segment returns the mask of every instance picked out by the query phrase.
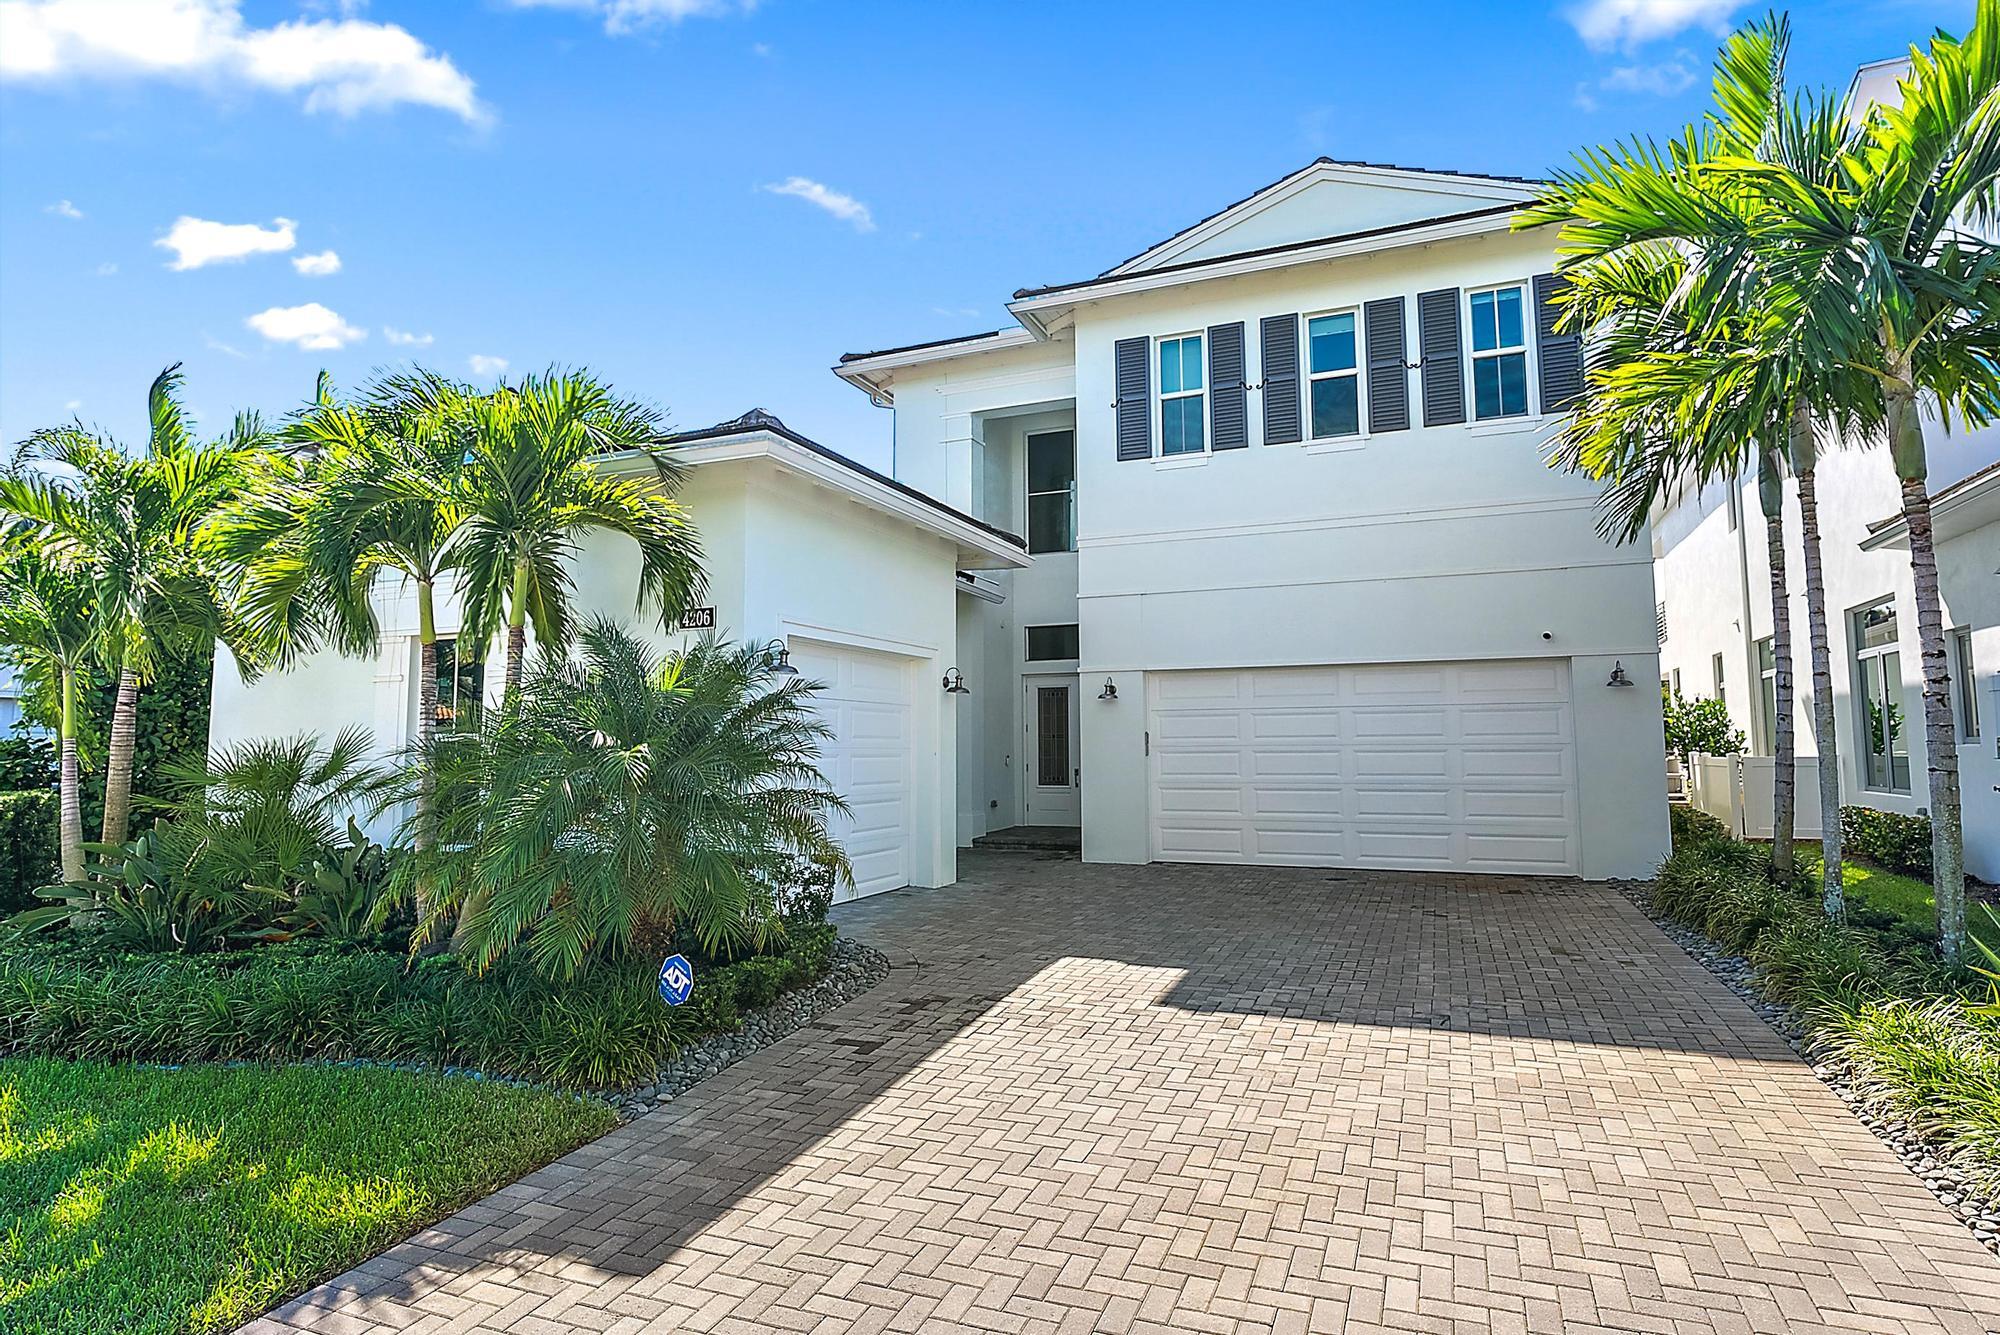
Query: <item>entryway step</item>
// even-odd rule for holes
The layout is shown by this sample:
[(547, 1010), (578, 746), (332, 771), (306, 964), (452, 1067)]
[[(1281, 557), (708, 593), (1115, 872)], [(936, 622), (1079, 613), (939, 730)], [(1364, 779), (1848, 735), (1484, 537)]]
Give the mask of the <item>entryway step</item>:
[(1023, 825), (992, 831), (973, 840), (971, 845), (977, 849), (1004, 851), (1052, 852), (1077, 854), (1081, 853), (1081, 827), (1076, 826)]

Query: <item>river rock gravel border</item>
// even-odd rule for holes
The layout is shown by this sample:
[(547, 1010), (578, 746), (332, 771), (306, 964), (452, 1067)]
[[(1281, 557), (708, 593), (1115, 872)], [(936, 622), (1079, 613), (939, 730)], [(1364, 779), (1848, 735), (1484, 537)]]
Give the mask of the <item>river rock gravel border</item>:
[(703, 1081), (756, 1052), (775, 1043), (832, 1010), (865, 993), (889, 975), (890, 963), (880, 952), (842, 936), (835, 941), (829, 971), (815, 983), (786, 993), (768, 1006), (747, 1014), (738, 1029), (704, 1037), (679, 1050), (662, 1068), (656, 1082), (626, 1091), (615, 1101), (623, 1118), (630, 1120), (668, 1104)]
[(1961, 1220), (1985, 1249), (2000, 1257), (2000, 1195), (1986, 1196), (1959, 1170), (1942, 1161), (1939, 1147), (1925, 1140), (1891, 1110), (1871, 1101), (1852, 1087), (1843, 1066), (1814, 1058), (1805, 1026), (1794, 1010), (1763, 997), (1756, 988), (1757, 969), (1745, 958), (1730, 954), (1706, 937), (1654, 910), (1651, 881), (1618, 881), (1614, 886), (1684, 951), (1712, 973), (1785, 1039), (1817, 1078), (1845, 1102), (1864, 1125), (1891, 1148), (1898, 1158), (1954, 1216)]

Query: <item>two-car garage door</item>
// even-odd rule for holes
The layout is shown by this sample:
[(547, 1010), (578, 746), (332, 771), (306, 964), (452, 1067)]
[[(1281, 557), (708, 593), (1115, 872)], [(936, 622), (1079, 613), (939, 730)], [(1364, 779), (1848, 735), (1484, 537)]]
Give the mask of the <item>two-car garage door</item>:
[(1566, 661), (1538, 661), (1288, 668), (1150, 674), (1148, 691), (1152, 854), (1158, 860), (1573, 874), (1578, 870), (1576, 761)]

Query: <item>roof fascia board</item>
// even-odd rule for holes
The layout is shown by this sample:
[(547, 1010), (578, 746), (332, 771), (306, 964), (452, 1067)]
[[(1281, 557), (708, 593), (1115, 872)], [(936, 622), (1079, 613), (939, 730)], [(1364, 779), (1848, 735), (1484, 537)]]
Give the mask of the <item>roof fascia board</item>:
[(858, 383), (870, 379), (881, 372), (1023, 346), (1038, 341), (1027, 329), (1017, 328), (900, 352), (892, 352), (836, 363), (832, 369), (836, 375)]
[[(2000, 465), (1982, 471), (1931, 497), (1933, 527), (1954, 519), (1958, 511), (1990, 502), (2000, 510)], [(1908, 538), (1907, 520), (1901, 514), (1871, 525), (1871, 532), (1858, 543), (1861, 550), (1870, 551), (1907, 544)]]

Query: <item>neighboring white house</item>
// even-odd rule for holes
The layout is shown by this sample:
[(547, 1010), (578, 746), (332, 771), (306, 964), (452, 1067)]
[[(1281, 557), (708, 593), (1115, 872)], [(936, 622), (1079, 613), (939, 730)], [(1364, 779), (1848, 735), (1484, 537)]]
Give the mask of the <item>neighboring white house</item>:
[(24, 717), (21, 682), (15, 669), (0, 662), (0, 739), (11, 735), (16, 723)]
[(1206, 861), (1629, 876), (1650, 874), (1667, 847), (1650, 554), (1608, 545), (1593, 532), (1594, 485), (1543, 465), (1548, 424), (1581, 379), (1577, 341), (1552, 333), (1553, 232), (1511, 229), (1534, 182), (1319, 160), (1090, 280), (1016, 292), (1008, 330), (842, 358), (835, 372), (895, 411), (895, 475), (997, 527), (1026, 534), (1034, 565), (963, 585), (958, 624), (958, 826), (962, 840), (1003, 826), (1080, 824), (1085, 858), (1107, 862)]
[[(1016, 293), (1008, 330), (843, 358), (836, 373), (895, 411), (894, 479), (870, 473), (760, 414), (679, 439), (687, 503), (707, 549), (715, 629), (735, 639), (785, 639), (797, 666), (832, 684), (832, 776), (857, 813), (839, 832), (857, 861), (859, 893), (954, 880), (956, 848), (1002, 826), (1080, 824), (1085, 858), (1108, 862), (1207, 861), (1617, 876), (1648, 875), (1668, 848), (1652, 564), (1644, 548), (1614, 548), (1594, 535), (1594, 485), (1547, 469), (1540, 456), (1553, 415), (1581, 381), (1577, 340), (1552, 333), (1553, 234), (1511, 230), (1533, 182), (1319, 160), (1091, 280)], [(215, 740), (365, 722), (393, 746), (415, 725), (414, 612), (397, 604), (374, 664), (324, 655), (253, 686), (216, 674)], [(620, 538), (588, 547), (578, 577), (590, 607), (630, 612), (635, 552)], [(446, 693), (492, 689), (446, 665)]]

